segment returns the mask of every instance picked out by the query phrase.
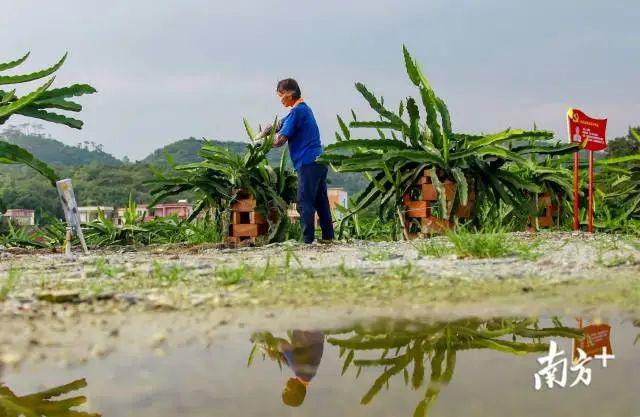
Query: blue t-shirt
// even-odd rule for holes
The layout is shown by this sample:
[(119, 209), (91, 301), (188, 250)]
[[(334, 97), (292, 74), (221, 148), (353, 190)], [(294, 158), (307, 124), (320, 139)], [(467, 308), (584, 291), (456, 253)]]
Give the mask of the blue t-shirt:
[(311, 109), (306, 103), (302, 102), (294, 107), (287, 116), (283, 119), (283, 123), (279, 133), (287, 137), (290, 155), (294, 167), (298, 172), (302, 166), (312, 163), (323, 153), (320, 138), (319, 129)]
[(321, 331), (309, 331), (293, 330), (291, 336), (291, 343), (286, 343), (281, 346), (281, 351), (287, 364), (299, 379), (309, 383), (316, 374), (323, 355), (324, 335)]

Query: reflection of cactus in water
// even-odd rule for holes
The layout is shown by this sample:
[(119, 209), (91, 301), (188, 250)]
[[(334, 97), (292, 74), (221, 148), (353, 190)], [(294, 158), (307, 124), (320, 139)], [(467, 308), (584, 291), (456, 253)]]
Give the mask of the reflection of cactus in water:
[[(420, 401), (415, 410), (414, 417), (425, 417), (437, 398), (442, 386), (448, 384), (454, 375), (457, 351), (476, 349), (490, 349), (518, 355), (523, 355), (533, 352), (547, 352), (548, 343), (542, 343), (541, 339), (547, 337), (583, 338), (580, 330), (565, 327), (556, 319), (552, 328), (539, 328), (537, 319), (496, 319), (485, 321), (468, 319), (445, 323), (425, 324), (417, 321), (377, 322), (370, 326), (345, 329), (337, 333), (356, 333), (348, 338), (329, 338), (328, 342), (340, 348), (340, 357), (346, 355), (343, 367), (343, 374), (352, 366), (357, 369), (357, 378), (364, 367), (379, 367), (384, 370), (361, 400), (361, 404), (368, 404), (380, 391), (384, 386), (388, 387), (390, 379), (395, 375), (403, 373), (405, 385), (416, 389), (423, 385), (425, 373), (424, 361), (429, 358), (431, 373), (424, 399)], [(355, 359), (356, 352), (372, 350), (383, 350), (380, 359)], [(518, 337), (531, 340), (527, 342), (517, 341)], [(390, 351), (394, 352), (393, 357), (387, 357)], [(413, 364), (413, 372), (408, 371)], [(512, 340), (504, 340), (510, 336)]]
[(100, 417), (100, 414), (90, 413), (72, 410), (74, 408), (82, 405), (86, 403), (86, 397), (79, 396), (66, 399), (54, 400), (53, 398), (78, 390), (87, 386), (86, 379), (79, 379), (68, 384), (37, 393), (24, 396), (18, 396), (11, 391), (8, 387), (0, 383), (0, 417), (20, 417), (18, 416), (30, 417)]
[(282, 369), (283, 356), (279, 349), (279, 345), (284, 339), (275, 337), (269, 332), (256, 332), (251, 337), (251, 341), (253, 342), (253, 346), (247, 362), (247, 366), (251, 366), (258, 351), (262, 351), (263, 361), (267, 356), (276, 361), (281, 369)]
[[(640, 318), (639, 320), (635, 320), (633, 323), (635, 327), (639, 327), (640, 329)], [(634, 345), (638, 343), (640, 340), (640, 332), (636, 337), (634, 341)]]

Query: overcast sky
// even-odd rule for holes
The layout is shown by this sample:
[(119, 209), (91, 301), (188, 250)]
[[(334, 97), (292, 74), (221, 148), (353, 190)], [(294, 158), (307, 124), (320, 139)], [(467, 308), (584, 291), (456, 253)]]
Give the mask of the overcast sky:
[[(58, 87), (71, 82), (90, 82), (100, 93), (82, 99), (85, 128), (81, 131), (46, 124), (46, 131), (69, 145), (86, 140), (104, 144), (104, 150), (119, 157), (141, 158), (162, 145), (190, 136), (226, 140), (245, 139), (242, 116), (257, 123), (286, 113), (275, 96), (276, 81), (289, 76), (297, 78), (319, 122), (324, 143), (331, 142), (337, 126), (335, 114), (347, 115), (352, 107), (361, 115), (371, 114), (352, 85), (357, 81), (365, 82), (370, 89), (394, 104), (413, 92), (403, 68), (401, 49), (403, 42), (417, 58), (435, 90), (450, 106), (455, 131), (484, 132), (537, 125), (565, 138), (565, 112), (573, 105), (596, 117), (609, 117), (609, 138), (625, 134), (629, 125), (640, 125), (640, 0), (354, 0), (290, 1), (248, 0), (108, 0), (4, 0), (0, 17), (0, 62), (15, 58), (31, 50), (30, 60), (21, 67), (23, 71), (48, 67), (67, 50), (71, 55), (55, 81)], [(17, 117), (8, 123), (24, 122)]]

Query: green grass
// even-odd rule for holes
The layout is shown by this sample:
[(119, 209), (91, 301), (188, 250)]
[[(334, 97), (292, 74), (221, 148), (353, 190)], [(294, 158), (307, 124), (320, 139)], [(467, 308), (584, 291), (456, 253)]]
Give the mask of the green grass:
[(457, 231), (447, 233), (448, 238), (453, 245), (456, 253), (459, 257), (488, 258), (504, 257), (512, 254), (513, 252), (506, 240), (506, 235), (502, 233), (472, 233), (463, 229)]
[(234, 285), (240, 282), (244, 278), (248, 276), (249, 267), (245, 264), (238, 267), (221, 267), (216, 270), (215, 274), (218, 278), (220, 283), (225, 286)]
[(409, 262), (406, 264), (394, 267), (389, 270), (388, 275), (399, 280), (403, 281), (415, 278), (419, 278), (419, 274), (414, 268), (412, 264)]
[(391, 254), (389, 251), (383, 250), (373, 250), (369, 252), (368, 252), (366, 256), (365, 257), (366, 260), (371, 261), (377, 262), (384, 261), (391, 259)]
[(615, 256), (605, 259), (603, 257), (599, 256), (596, 263), (602, 266), (609, 268), (620, 266), (626, 264), (631, 263), (635, 260), (630, 254), (625, 256)]
[(430, 239), (414, 243), (414, 247), (418, 252), (422, 256), (439, 258), (450, 254), (454, 252), (453, 248), (442, 242), (438, 242)]
[[(624, 250), (620, 245), (621, 242), (617, 240), (599, 240), (595, 242), (595, 247), (597, 255), (595, 262), (598, 265), (609, 268), (624, 265), (624, 264), (633, 262), (634, 258), (629, 254), (620, 253)], [(605, 256), (606, 254), (612, 252), (617, 252), (611, 256)]]
[(529, 242), (515, 239), (508, 236), (507, 234), (498, 232), (483, 232), (473, 233), (464, 229), (448, 232), (447, 236), (452, 244), (456, 255), (462, 258), (495, 258), (512, 256), (516, 256), (523, 260), (536, 260), (543, 254), (536, 250), (541, 244), (543, 240), (539, 239)]
[(9, 295), (14, 289), (19, 277), (18, 271), (12, 267), (7, 272), (6, 278), (0, 287), (0, 301), (5, 301)]
[(119, 275), (126, 273), (126, 268), (123, 266), (111, 265), (106, 261), (104, 257), (99, 257), (96, 261), (95, 265), (96, 271), (99, 275), (105, 275), (111, 278), (115, 278)]
[(157, 280), (164, 284), (174, 284), (178, 282), (183, 280), (184, 271), (183, 267), (178, 264), (164, 264), (164, 265), (157, 261), (154, 261), (150, 273), (150, 279)]
[(609, 251), (616, 251), (620, 249), (620, 241), (616, 240), (610, 240), (606, 239), (608, 240), (596, 240), (595, 243), (595, 247), (598, 252), (601, 253)]
[(530, 242), (519, 241), (517, 240), (511, 240), (512, 249), (517, 257), (523, 260), (534, 261), (540, 258), (544, 253), (537, 250), (544, 241), (540, 238)]
[(624, 238), (625, 242), (631, 246), (636, 250), (640, 250), (640, 240), (628, 236)]
[[(634, 257), (629, 252), (625, 253), (625, 248), (620, 245), (625, 241), (612, 240), (614, 241), (606, 240), (604, 241), (596, 241), (595, 246), (597, 256), (595, 262), (598, 265), (609, 268), (620, 266), (626, 264), (634, 263)], [(631, 242), (627, 241), (633, 248), (637, 250), (640, 249)]]
[(267, 258), (267, 261), (264, 267), (260, 268), (256, 267), (250, 269), (250, 278), (254, 281), (258, 281), (258, 282), (271, 280), (276, 277), (278, 272), (278, 268), (271, 263), (271, 258)]
[(291, 266), (293, 260), (296, 264), (301, 272), (308, 276), (312, 276), (312, 273), (306, 268), (305, 268), (297, 254), (294, 251), (294, 245), (292, 244), (290, 245), (285, 245), (285, 250), (284, 248), (285, 253), (284, 270), (286, 276), (288, 276)]
[(236, 267), (227, 267), (223, 266), (219, 267), (215, 270), (215, 275), (217, 278), (219, 283), (224, 286), (236, 285), (244, 281), (251, 282), (261, 282), (273, 280), (278, 277), (281, 270), (275, 265), (273, 265), (270, 258), (268, 258), (266, 264), (262, 267), (256, 267), (248, 265), (245, 263)]
[(343, 261), (337, 268), (338, 273), (339, 271), (339, 276), (349, 279), (358, 279), (362, 278), (362, 273), (359, 269), (355, 268), (348, 268), (345, 264), (343, 259)]

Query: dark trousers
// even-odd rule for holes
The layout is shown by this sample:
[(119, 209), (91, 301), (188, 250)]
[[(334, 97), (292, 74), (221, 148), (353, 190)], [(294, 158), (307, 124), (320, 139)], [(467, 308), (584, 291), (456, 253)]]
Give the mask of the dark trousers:
[(328, 199), (326, 181), (328, 169), (326, 165), (322, 165), (314, 162), (314, 163), (303, 165), (298, 172), (298, 208), (302, 229), (304, 243), (312, 243), (314, 239), (315, 221), (315, 213), (317, 212), (322, 233), (322, 239), (329, 240), (334, 238), (334, 231), (330, 207)]

